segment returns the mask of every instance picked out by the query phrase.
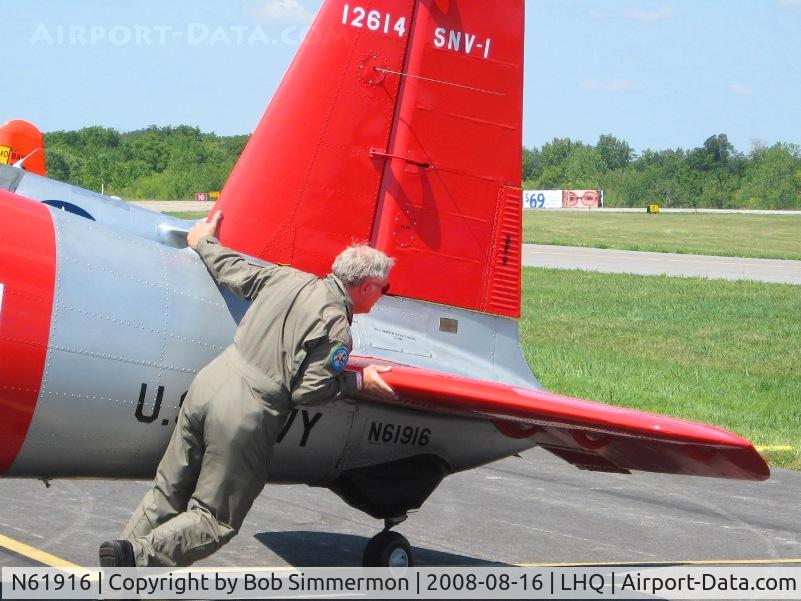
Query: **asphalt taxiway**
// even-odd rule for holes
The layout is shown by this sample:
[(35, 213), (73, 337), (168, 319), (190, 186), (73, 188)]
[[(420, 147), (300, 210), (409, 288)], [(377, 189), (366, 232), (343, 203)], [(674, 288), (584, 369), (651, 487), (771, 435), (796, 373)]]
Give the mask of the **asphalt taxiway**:
[[(417, 563), (424, 566), (586, 564), (671, 565), (691, 562), (758, 565), (801, 564), (801, 522), (798, 518), (798, 500), (801, 496), (801, 473), (777, 469), (767, 482), (747, 482), (638, 473), (630, 476), (581, 471), (538, 448), (521, 455), (446, 478), (421, 509), (396, 529), (410, 540)], [(97, 547), (103, 540), (116, 537), (149, 484), (141, 481), (54, 481), (49, 489), (37, 480), (0, 480), (0, 566), (47, 565), (59, 561), (85, 566), (97, 566)], [(359, 566), (366, 541), (380, 529), (381, 523), (348, 506), (328, 490), (298, 485), (286, 486), (268, 485), (256, 502), (237, 538), (199, 566)]]
[(700, 277), (713, 279), (744, 280), (801, 285), (801, 261), (680, 254), (543, 245), (523, 244), (523, 266), (529, 266), (587, 270), (611, 273), (629, 273), (643, 275), (662, 275), (682, 277)]

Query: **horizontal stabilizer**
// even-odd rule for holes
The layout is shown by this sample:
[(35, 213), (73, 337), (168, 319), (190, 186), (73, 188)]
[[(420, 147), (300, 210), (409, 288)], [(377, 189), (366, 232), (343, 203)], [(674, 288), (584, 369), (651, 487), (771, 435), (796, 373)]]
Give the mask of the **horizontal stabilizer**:
[[(392, 370), (381, 375), (398, 395), (397, 405), (439, 413), (457, 414), (491, 420), (502, 434), (518, 438), (531, 437), (538, 445), (582, 469), (623, 473), (631, 470), (763, 481), (769, 477), (769, 468), (750, 442), (734, 434), (713, 426), (559, 395), (544, 391), (467, 378), (419, 368), (392, 364)], [(347, 369), (357, 370), (376, 360), (352, 356)]]

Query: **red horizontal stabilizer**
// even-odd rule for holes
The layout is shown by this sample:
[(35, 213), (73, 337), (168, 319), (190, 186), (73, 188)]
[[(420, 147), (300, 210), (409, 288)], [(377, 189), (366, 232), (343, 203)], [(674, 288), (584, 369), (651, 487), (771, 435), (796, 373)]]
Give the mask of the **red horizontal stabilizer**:
[[(631, 470), (752, 480), (766, 480), (770, 474), (768, 466), (748, 441), (732, 433), (713, 426), (559, 395), (538, 390), (461, 377), (424, 369), (378, 361), (392, 365), (392, 370), (381, 375), (398, 395), (397, 405), (434, 412), (457, 414), (493, 420), (500, 432), (511, 437), (530, 437), (547, 450), (582, 469), (626, 473)], [(376, 360), (352, 356), (347, 369), (357, 370)]]

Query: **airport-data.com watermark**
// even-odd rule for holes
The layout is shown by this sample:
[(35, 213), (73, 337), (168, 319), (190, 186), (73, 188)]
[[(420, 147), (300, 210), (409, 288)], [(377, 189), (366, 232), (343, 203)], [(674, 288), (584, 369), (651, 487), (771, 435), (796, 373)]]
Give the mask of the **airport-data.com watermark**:
[(146, 46), (162, 46), (182, 44), (193, 46), (203, 45), (212, 46), (275, 45), (299, 45), (308, 30), (308, 26), (288, 26), (277, 32), (266, 30), (259, 26), (237, 25), (222, 26), (190, 21), (184, 26), (162, 25), (49, 25), (41, 21), (28, 39), (31, 45), (54, 46), (125, 46), (129, 45)]

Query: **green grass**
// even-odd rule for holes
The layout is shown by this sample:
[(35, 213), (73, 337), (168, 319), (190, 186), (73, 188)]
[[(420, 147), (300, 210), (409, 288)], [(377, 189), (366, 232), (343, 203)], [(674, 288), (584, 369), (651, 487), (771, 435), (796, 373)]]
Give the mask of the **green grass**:
[(588, 272), (525, 268), (523, 280), (523, 316), (521, 320), (521, 340), (527, 360), (546, 388), (555, 392), (713, 424), (738, 433), (759, 446), (791, 445), (795, 450), (764, 453), (773, 464), (801, 470), (801, 290), (798, 286), (678, 278), (599, 274)]
[(180, 211), (178, 212), (163, 212), (168, 215), (169, 215), (183, 219), (190, 220), (195, 220), (199, 219), (204, 218), (208, 215), (208, 211)]
[(788, 259), (801, 260), (801, 216), (689, 213), (605, 213), (601, 211), (523, 211), (523, 240), (528, 243), (709, 255)]

